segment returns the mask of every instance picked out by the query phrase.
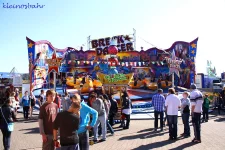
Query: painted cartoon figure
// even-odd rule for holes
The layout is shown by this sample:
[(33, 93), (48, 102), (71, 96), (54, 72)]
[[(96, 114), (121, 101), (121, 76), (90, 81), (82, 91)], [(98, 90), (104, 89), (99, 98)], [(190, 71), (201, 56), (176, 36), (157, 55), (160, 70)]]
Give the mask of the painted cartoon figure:
[(112, 57), (107, 60), (111, 63), (110, 64), (109, 63), (110, 67), (114, 67), (118, 66), (118, 59), (113, 57)]

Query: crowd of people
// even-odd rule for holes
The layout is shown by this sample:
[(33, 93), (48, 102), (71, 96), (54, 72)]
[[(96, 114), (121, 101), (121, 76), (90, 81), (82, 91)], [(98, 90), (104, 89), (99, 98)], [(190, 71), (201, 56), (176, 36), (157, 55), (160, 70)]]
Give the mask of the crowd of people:
[[(152, 104), (154, 108), (154, 118), (155, 116), (154, 130), (157, 131), (158, 127), (158, 119), (160, 115), (160, 128), (162, 132), (165, 125), (165, 121), (167, 120), (169, 128), (169, 140), (176, 140), (178, 136), (177, 130), (178, 118), (178, 111), (180, 110), (181, 115), (184, 128), (183, 132), (181, 135), (182, 137), (187, 138), (191, 136), (190, 131), (190, 126), (189, 122), (191, 116), (191, 121), (193, 126), (194, 134), (194, 138), (191, 142), (197, 143), (201, 143), (201, 123), (204, 122), (208, 122), (209, 116), (208, 118), (209, 108), (210, 102), (208, 94), (203, 95), (201, 91), (198, 90), (195, 84), (192, 84), (190, 88), (191, 88), (191, 92), (190, 93), (186, 91), (182, 93), (182, 98), (179, 98), (175, 91), (175, 89), (171, 88), (168, 90), (168, 94), (167, 95), (163, 95), (163, 91), (162, 89), (158, 89), (158, 93), (152, 97)], [(220, 110), (222, 106), (223, 98), (219, 93), (217, 97), (215, 97), (216, 101), (216, 105), (218, 108), (218, 112), (220, 115)], [(166, 115), (166, 117), (164, 117), (164, 112)], [(201, 115), (202, 113), (203, 117), (201, 119)]]
[[(62, 109), (61, 111), (55, 100), (55, 92), (49, 89), (46, 93), (46, 101), (40, 108), (39, 118), (38, 122), (43, 141), (43, 150), (52, 150), (60, 145), (62, 150), (65, 149), (74, 149), (89, 150), (89, 138), (93, 131), (93, 141), (94, 143), (106, 141), (107, 128), (113, 136), (114, 132), (113, 127), (114, 123), (114, 118), (118, 110), (117, 101), (111, 97), (113, 96), (101, 93), (90, 92), (87, 101), (85, 101), (83, 96), (76, 94), (69, 98), (69, 94), (66, 92), (62, 99), (57, 101), (61, 101), (62, 105)], [(122, 106), (123, 125), (123, 129), (129, 129), (130, 116), (131, 112), (131, 102), (129, 98), (127, 93), (124, 91), (122, 96), (124, 99)], [(58, 132), (60, 129), (59, 135), (58, 137)], [(99, 140), (100, 135), (102, 138)], [(60, 138), (60, 142), (58, 141)]]
[[(67, 150), (71, 149), (75, 150), (89, 150), (89, 139), (93, 134), (93, 141), (94, 143), (106, 141), (106, 137), (107, 129), (114, 136), (114, 131), (113, 127), (115, 123), (114, 119), (118, 111), (118, 104), (111, 94), (106, 94), (102, 91), (90, 92), (87, 99), (84, 99), (84, 96), (78, 94), (70, 95), (65, 90), (65, 95), (60, 96), (58, 93), (53, 90), (47, 90), (46, 94), (42, 89), (37, 99), (32, 92), (26, 91), (20, 101), (18, 95), (18, 91), (17, 89), (13, 92), (8, 94), (9, 97), (6, 99), (4, 104), (1, 109), (0, 117), (1, 129), (3, 136), (3, 145), (6, 150), (10, 149), (11, 132), (14, 130), (9, 130), (9, 124), (12, 124), (16, 119), (17, 106), (13, 105), (15, 101), (19, 101), (23, 109), (24, 120), (32, 118), (33, 110), (36, 103), (40, 106), (40, 111), (38, 117), (39, 128), (43, 143), (42, 146), (44, 150), (53, 150), (57, 147)], [(169, 140), (176, 140), (177, 138), (178, 111), (180, 110), (184, 127), (184, 132), (180, 135), (186, 138), (190, 137), (190, 130), (189, 119), (191, 118), (194, 130), (194, 138), (191, 142), (200, 143), (201, 141), (201, 122), (208, 122), (209, 117), (208, 116), (210, 102), (207, 94), (203, 95), (196, 87), (193, 83), (191, 86), (191, 93), (183, 92), (183, 98), (180, 99), (173, 88), (170, 88), (167, 95), (163, 95), (163, 90), (158, 88), (158, 93), (152, 97), (152, 104), (154, 108), (154, 118), (155, 116), (154, 130), (158, 131), (158, 119), (160, 115), (160, 128), (162, 132), (166, 121), (166, 119), (169, 127)], [(121, 123), (120, 127), (124, 129), (129, 129), (130, 125), (130, 115), (132, 112), (132, 104), (128, 94), (124, 89), (121, 95), (122, 102), (121, 115)], [(217, 101), (221, 106), (218, 106), (219, 113), (223, 103), (222, 93), (217, 97)], [(201, 119), (201, 112), (203, 116)]]

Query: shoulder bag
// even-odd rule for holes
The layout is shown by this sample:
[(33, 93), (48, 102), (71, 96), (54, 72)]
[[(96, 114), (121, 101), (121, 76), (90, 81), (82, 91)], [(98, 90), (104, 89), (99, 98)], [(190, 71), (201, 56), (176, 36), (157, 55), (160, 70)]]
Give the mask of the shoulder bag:
[(14, 123), (8, 123), (6, 120), (4, 115), (2, 111), (2, 107), (1, 109), (0, 107), (2, 115), (7, 125), (7, 127), (8, 131), (12, 132), (14, 129)]

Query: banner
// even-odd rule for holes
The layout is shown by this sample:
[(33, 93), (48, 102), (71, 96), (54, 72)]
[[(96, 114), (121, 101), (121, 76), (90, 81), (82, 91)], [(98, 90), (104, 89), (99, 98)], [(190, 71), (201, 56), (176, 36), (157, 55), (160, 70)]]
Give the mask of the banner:
[(55, 49), (56, 51), (56, 56), (62, 58), (63, 54), (66, 52), (66, 48), (65, 50), (56, 49), (52, 46), (50, 42), (46, 41), (41, 41), (35, 42), (27, 37), (26, 40), (27, 40), (28, 52), (29, 67), (30, 85), (30, 90), (34, 90), (37, 89), (42, 88), (44, 83), (46, 82), (47, 76), (48, 64), (45, 60), (52, 59), (52, 56)]
[(195, 63), (197, 50), (197, 46), (198, 38), (196, 39), (189, 44), (189, 57), (191, 61), (190, 74), (190, 83), (194, 83), (195, 81), (195, 73), (196, 75)]
[(33, 72), (34, 68), (34, 64), (35, 54), (35, 49), (34, 42), (28, 39), (27, 38), (28, 53), (29, 67), (30, 84), (30, 91), (31, 91), (33, 86), (32, 85), (34, 81), (34, 70)]

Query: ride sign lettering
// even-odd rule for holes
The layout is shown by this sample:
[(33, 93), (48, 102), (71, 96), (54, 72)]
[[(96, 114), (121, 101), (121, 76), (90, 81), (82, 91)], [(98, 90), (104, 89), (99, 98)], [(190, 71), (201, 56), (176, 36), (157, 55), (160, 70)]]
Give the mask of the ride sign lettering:
[(111, 39), (116, 39), (117, 43), (118, 52), (134, 51), (132, 50), (134, 50), (133, 46), (133, 42), (131, 40), (132, 38), (127, 35), (126, 36), (122, 35), (118, 35), (120, 36), (115, 36), (111, 38), (109, 37), (105, 38), (97, 39), (99, 40), (92, 40), (91, 42), (92, 48), (95, 48), (96, 50), (96, 54), (99, 55), (107, 55), (108, 53), (108, 48), (110, 45), (110, 43)]
[(113, 76), (107, 75), (104, 77), (109, 83), (114, 83), (115, 82), (127, 80), (126, 76), (123, 74), (114, 74)]

